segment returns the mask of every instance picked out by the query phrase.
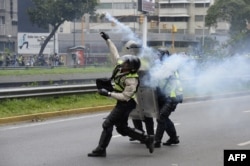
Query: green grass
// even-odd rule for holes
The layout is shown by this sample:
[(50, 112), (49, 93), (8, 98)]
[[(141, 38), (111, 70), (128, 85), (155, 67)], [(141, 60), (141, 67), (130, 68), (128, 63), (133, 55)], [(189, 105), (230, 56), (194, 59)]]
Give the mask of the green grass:
[(67, 110), (77, 108), (93, 107), (98, 106), (111, 105), (115, 104), (116, 100), (109, 98), (101, 96), (100, 95), (96, 93), (96, 94), (74, 95), (63, 96), (53, 97), (42, 97), (19, 99), (11, 99), (1, 100), (0, 103), (1, 106), (0, 111), (0, 118), (7, 117), (22, 115), (34, 114), (37, 113), (50, 112)]
[(19, 70), (17, 69), (11, 69), (5, 68), (1, 70), (0, 71), (0, 77), (3, 76), (12, 76), (29, 75), (35, 75), (58, 74), (67, 74), (82, 73), (86, 73), (103, 72), (110, 72), (112, 71), (112, 67), (97, 67), (91, 66), (93, 67), (74, 68), (65, 67), (47, 68), (28, 68)]
[[(42, 97), (19, 99), (11, 99), (1, 100), (0, 103), (1, 107), (0, 108), (0, 118), (7, 117), (30, 114), (48, 112), (59, 111), (77, 108), (93, 107), (114, 104), (115, 100), (100, 96), (99, 94), (89, 94), (87, 95), (73, 95), (53, 97)], [(78, 73), (85, 74), (83, 73), (106, 72), (111, 72), (113, 68), (109, 67), (97, 67), (91, 66), (93, 67), (75, 68), (64, 67), (50, 68), (29, 68), (20, 70), (16, 69), (4, 69), (0, 70), (0, 80), (2, 76), (10, 76), (31, 75), (38, 75), (61, 74), (71, 74)]]
[[(14, 116), (31, 114), (47, 112), (60, 111), (71, 109), (79, 108), (92, 107), (98, 106), (111, 105), (115, 104), (116, 100), (101, 96), (97, 94), (73, 95), (53, 97), (36, 97), (21, 99), (6, 99), (0, 101), (0, 118)], [(9, 70), (5, 69), (0, 71), (0, 80), (2, 76), (17, 75), (21, 75), (54, 74), (61, 74), (80, 73), (103, 72), (108, 72), (112, 71), (112, 68), (106, 67), (96, 67), (76, 68), (58, 67), (60, 68), (47, 69), (31, 68), (24, 70)], [(191, 86), (184, 87), (184, 97), (192, 97), (204, 95), (212, 95), (232, 92), (243, 91), (250, 91), (250, 82), (247, 82), (241, 85), (233, 84), (230, 86), (219, 86), (211, 91), (207, 92), (207, 87), (203, 93), (199, 91), (198, 94), (195, 89)]]
[[(99, 94), (95, 93), (93, 94), (71, 95), (64, 96), (50, 97), (37, 97), (18, 99), (9, 99), (1, 100), (0, 103), (1, 106), (0, 111), (0, 118), (16, 116), (21, 115), (25, 115), (38, 113), (51, 112), (67, 110), (71, 109), (91, 107), (110, 105), (114, 105), (116, 101), (117, 100), (115, 100), (111, 98), (100, 96)], [(212, 92), (212, 94), (201, 94), (197, 96), (210, 95), (214, 95), (232, 92), (243, 91), (249, 91), (250, 87), (248, 86), (247, 86), (243, 89), (225, 90), (217, 92)], [(190, 89), (186, 89), (184, 92), (184, 98), (187, 97), (195, 97), (194, 92)]]

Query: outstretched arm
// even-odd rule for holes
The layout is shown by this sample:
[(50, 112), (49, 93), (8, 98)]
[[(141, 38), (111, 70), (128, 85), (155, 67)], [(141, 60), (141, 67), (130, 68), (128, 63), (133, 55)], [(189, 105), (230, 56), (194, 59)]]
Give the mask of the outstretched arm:
[(109, 36), (109, 35), (104, 32), (101, 32), (100, 34), (101, 36), (106, 42), (109, 48), (111, 55), (111, 60), (114, 65), (116, 65), (117, 60), (120, 56), (116, 47), (112, 41), (111, 40)]

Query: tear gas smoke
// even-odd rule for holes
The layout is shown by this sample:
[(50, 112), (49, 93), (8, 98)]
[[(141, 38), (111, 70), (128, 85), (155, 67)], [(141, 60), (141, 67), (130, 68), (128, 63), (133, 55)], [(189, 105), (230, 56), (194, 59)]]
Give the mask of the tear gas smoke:
[[(184, 89), (184, 96), (186, 91), (191, 91), (190, 93), (194, 95), (208, 95), (219, 94), (226, 90), (243, 89), (249, 81), (250, 75), (250, 59), (242, 55), (235, 56), (222, 59), (223, 58), (218, 58), (213, 60), (208, 58), (205, 62), (200, 62), (199, 59), (194, 59), (189, 56), (177, 53), (165, 58), (161, 63), (158, 58), (157, 51), (158, 50), (145, 46), (139, 56), (145, 59), (149, 62), (149, 66), (148, 70), (149, 74), (149, 79), (145, 80), (145, 84), (152, 87), (156, 87), (159, 81), (168, 77), (173, 73), (171, 72), (178, 70), (181, 78)], [(133, 40), (137, 42), (141, 43), (141, 41), (134, 33), (129, 27), (123, 24), (109, 14), (109, 13), (105, 13), (105, 18), (115, 23), (118, 29), (117, 33), (123, 34), (123, 38), (127, 40)]]
[(105, 18), (109, 20), (111, 22), (115, 23), (115, 24), (117, 28), (117, 33), (121, 33), (123, 34), (123, 38), (126, 40), (133, 40), (139, 43), (141, 43), (141, 41), (133, 32), (129, 27), (120, 22), (115, 18), (108, 13), (105, 13)]
[(166, 79), (172, 75), (176, 70), (180, 69), (182, 65), (186, 62), (188, 58), (185, 56), (180, 55), (176, 54), (174, 54), (170, 56), (165, 56), (161, 63), (161, 61), (157, 59), (155, 60), (153, 65), (149, 68), (149, 80), (144, 80), (147, 81), (145, 84), (154, 88), (157, 87), (158, 84), (160, 80)]
[(193, 94), (200, 95), (208, 95), (219, 94), (227, 92), (232, 92), (236, 90), (244, 90), (249, 82), (250, 72), (250, 64), (249, 66), (250, 61), (246, 57), (242, 55), (230, 57), (223, 59), (217, 59), (216, 61), (212, 60), (208, 60), (204, 63), (200, 63), (196, 61), (191, 62), (193, 63), (187, 62), (181, 69), (181, 73), (183, 77), (185, 85), (186, 86), (192, 87)]
[(182, 84), (184, 88), (184, 95), (189, 96), (191, 95), (194, 96), (215, 95), (237, 91), (243, 91), (249, 88), (250, 78), (250, 59), (242, 55), (238, 56), (229, 57), (224, 59), (211, 60), (201, 63), (199, 60), (178, 54), (174, 54), (164, 59), (163, 62), (155, 61), (154, 65), (149, 68), (149, 75), (148, 79), (145, 84), (151, 87), (155, 88), (160, 80), (167, 78), (175, 71), (178, 70), (180, 74)]
[[(104, 16), (101, 17), (104, 17), (111, 22), (114, 22), (117, 28), (116, 34), (117, 33), (119, 33), (123, 35), (124, 36), (122, 36), (124, 40), (132, 40), (142, 45), (142, 41), (129, 27), (118, 21), (118, 20), (108, 13), (103, 13)], [(147, 61), (151, 62), (155, 60), (155, 56), (151, 56), (156, 54), (156, 51), (154, 49), (147, 47), (143, 48), (143, 49), (138, 56), (141, 56), (139, 57), (147, 59)]]

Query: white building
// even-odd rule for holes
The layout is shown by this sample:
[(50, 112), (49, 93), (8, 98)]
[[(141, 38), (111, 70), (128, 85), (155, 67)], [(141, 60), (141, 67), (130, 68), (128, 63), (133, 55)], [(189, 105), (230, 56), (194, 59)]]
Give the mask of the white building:
[[(173, 24), (177, 29), (174, 39), (176, 50), (185, 51), (185, 49), (191, 45), (204, 44), (204, 40), (206, 36), (215, 36), (225, 35), (230, 27), (226, 23), (222, 22), (219, 23), (217, 29), (205, 27), (204, 20), (205, 22), (205, 16), (208, 9), (214, 2), (213, 0), (155, 0), (155, 11), (147, 14), (147, 44), (150, 46), (157, 46), (155, 47), (164, 46), (171, 47), (173, 40), (171, 31)], [(89, 16), (87, 13), (81, 20), (77, 20), (74, 22), (65, 22), (59, 29), (58, 33), (65, 34), (63, 35), (59, 35), (59, 39), (65, 43), (59, 46), (59, 50), (65, 51), (67, 40), (71, 43), (68, 45), (87, 45), (91, 47), (92, 43), (96, 43), (95, 39), (98, 38), (98, 32), (105, 31), (112, 33), (112, 29), (116, 29), (116, 25), (114, 23), (105, 21), (99, 17), (104, 13), (108, 13), (115, 17), (125, 25), (129, 27), (137, 34), (142, 37), (143, 23), (143, 13), (137, 10), (138, 6), (138, 1), (134, 0), (100, 0), (100, 3), (97, 8), (95, 16)], [(118, 41), (118, 46), (123, 43)]]
[[(226, 34), (229, 28), (229, 25), (223, 22), (219, 23), (217, 29), (209, 29), (204, 26), (204, 19), (207, 9), (214, 3), (213, 0), (153, 0), (155, 3), (155, 11), (147, 14), (147, 44), (150, 46), (165, 46), (169, 47), (172, 43), (172, 35), (171, 33), (172, 25), (175, 25), (178, 30), (175, 34), (175, 45), (176, 49), (184, 50), (191, 45), (202, 44), (203, 40), (206, 36), (216, 35), (218, 36)], [(99, 42), (102, 42), (99, 35), (99, 32), (106, 31), (110, 33), (117, 28), (115, 24), (106, 20), (100, 18), (102, 13), (109, 13), (125, 25), (129, 27), (140, 37), (142, 37), (143, 23), (143, 13), (137, 10), (138, 6), (138, 0), (100, 0), (100, 4), (97, 6), (96, 15), (92, 16), (85, 14), (83, 19), (77, 20), (73, 22), (66, 22), (58, 29), (59, 51), (63, 53), (67, 52), (68, 48), (79, 45), (84, 45), (89, 49), (90, 53), (99, 50), (96, 48), (103, 48)], [(18, 20), (18, 10), (17, 3), (23, 3), (26, 1), (8, 0), (0, 0), (0, 52), (8, 48), (14, 51), (17, 51), (17, 22), (22, 23), (24, 20)], [(118, 47), (122, 46), (123, 42), (118, 34), (112, 38), (116, 40)]]

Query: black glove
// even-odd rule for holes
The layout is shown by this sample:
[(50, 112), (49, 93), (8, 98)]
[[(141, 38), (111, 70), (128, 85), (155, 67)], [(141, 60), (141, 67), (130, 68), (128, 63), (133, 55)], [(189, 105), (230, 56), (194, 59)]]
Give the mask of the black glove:
[(177, 103), (182, 103), (183, 101), (183, 95), (177, 95), (176, 98)]
[(106, 96), (110, 96), (111, 94), (112, 93), (107, 90), (103, 88), (102, 89), (98, 89), (98, 93), (101, 95)]
[(101, 37), (105, 40), (108, 40), (110, 38), (109, 35), (104, 32), (100, 32)]

